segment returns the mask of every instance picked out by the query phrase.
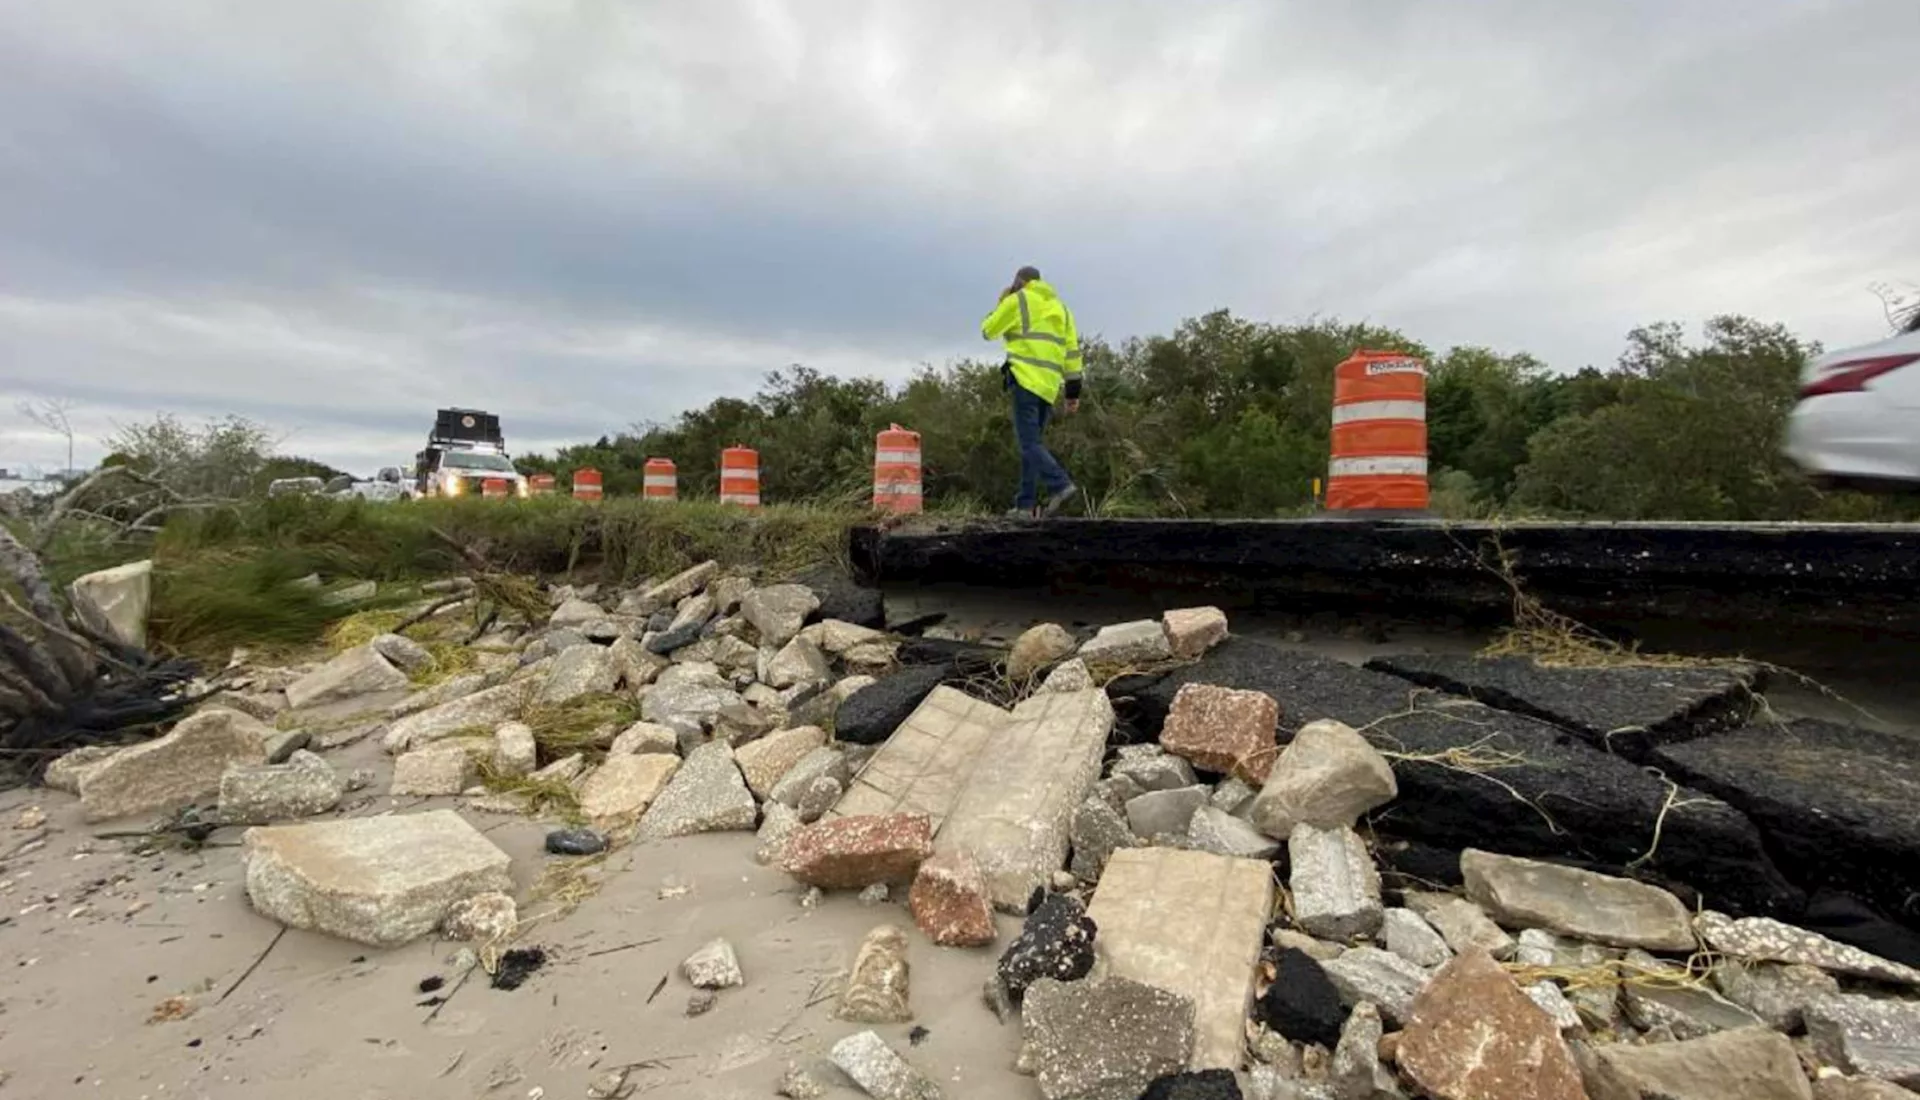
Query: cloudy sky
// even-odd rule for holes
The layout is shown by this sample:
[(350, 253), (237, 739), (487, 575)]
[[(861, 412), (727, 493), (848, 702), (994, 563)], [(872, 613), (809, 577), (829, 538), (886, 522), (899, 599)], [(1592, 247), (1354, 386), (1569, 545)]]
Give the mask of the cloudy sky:
[(167, 410), (192, 418), (237, 411), (285, 433), (285, 448), (360, 470), (410, 458), (440, 404), (498, 410), (515, 449), (545, 449), (753, 389), (762, 372), (790, 363), (891, 378), (980, 349), (974, 325), (1014, 266), (1037, 262), (1075, 306), (1083, 329), (1115, 338), (1159, 331), (1212, 307), (1279, 321), (1325, 314), (1398, 326), (1437, 347), (1468, 342), (1534, 352), (1560, 368), (1611, 362), (1633, 324), (1738, 311), (1781, 321), (1836, 346), (1884, 331), (1870, 283), (1920, 279), (1920, 141), (1911, 122), (1920, 96), (1920, 4), (1912, 0), (1454, 0), (1189, 0), (871, 0), (0, 0), (0, 466), (61, 465), (65, 445), (13, 411), (19, 400), (70, 400), (84, 463), (114, 426)]

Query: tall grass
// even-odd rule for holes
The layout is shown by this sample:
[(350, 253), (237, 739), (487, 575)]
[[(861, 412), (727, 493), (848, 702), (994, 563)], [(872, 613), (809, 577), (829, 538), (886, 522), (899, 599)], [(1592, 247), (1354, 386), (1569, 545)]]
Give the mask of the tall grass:
[(157, 571), (151, 634), (162, 647), (212, 658), (234, 645), (279, 646), (317, 642), (331, 624), (369, 605), (329, 606), (318, 591), (293, 583), (315, 572), (328, 580), (374, 580), (393, 593), (372, 606), (390, 606), (413, 597), (411, 582), (468, 569), (468, 561), (435, 534), (441, 531), (503, 573), (581, 576), (622, 584), (666, 575), (708, 559), (764, 578), (779, 579), (822, 562), (844, 564), (848, 528), (871, 519), (870, 513), (843, 505), (783, 505), (751, 513), (710, 502), (661, 504), (626, 498), (589, 506), (563, 497), (526, 500), (436, 500), (387, 504), (284, 496), (179, 516), (169, 522), (153, 548)]

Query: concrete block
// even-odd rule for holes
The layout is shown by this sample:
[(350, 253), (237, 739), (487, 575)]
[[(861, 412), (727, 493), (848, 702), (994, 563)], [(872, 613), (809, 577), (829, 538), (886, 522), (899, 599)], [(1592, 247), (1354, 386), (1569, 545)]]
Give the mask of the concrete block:
[(218, 794), (222, 776), (230, 765), (264, 764), (272, 729), (237, 711), (208, 707), (180, 721), (164, 737), (120, 750), (80, 773), (79, 794), (87, 820), (96, 821), (173, 808)]
[(295, 681), (286, 688), (287, 703), (295, 710), (361, 696), (406, 688), (411, 681), (370, 645), (359, 645), (341, 652), (312, 672)]
[(1364, 842), (1348, 827), (1322, 830), (1304, 823), (1296, 826), (1288, 842), (1291, 865), (1290, 885), (1293, 895), (1295, 918), (1302, 929), (1319, 938), (1344, 941), (1378, 932), (1384, 919), (1379, 876)]
[(1012, 713), (950, 687), (938, 686), (928, 694), (853, 779), (846, 793), (829, 813), (829, 817), (870, 816), (900, 813), (925, 815), (938, 831), (977, 766), (990, 755), (986, 745), (1013, 721)]
[(484, 892), (513, 890), (508, 855), (451, 810), (250, 829), (243, 837), (247, 894), (256, 911), (282, 923), (380, 947), (397, 946), (433, 931), (455, 903)]
[(970, 850), (986, 875), (997, 908), (1021, 913), (1035, 889), (1046, 885), (1067, 860), (1069, 819), (1099, 775), (1100, 763), (1116, 716), (1104, 691), (1039, 695), (1019, 704), (1007, 725), (986, 745), (936, 839), (937, 851)]
[(1256, 970), (1273, 904), (1272, 869), (1268, 863), (1172, 849), (1124, 849), (1113, 853), (1087, 912), (1098, 929), (1095, 943), (1108, 973), (1181, 995), (1193, 1002), (1195, 1035), (1192, 1068), (1238, 1068), (1245, 1042), (1244, 1028), (1254, 993)]

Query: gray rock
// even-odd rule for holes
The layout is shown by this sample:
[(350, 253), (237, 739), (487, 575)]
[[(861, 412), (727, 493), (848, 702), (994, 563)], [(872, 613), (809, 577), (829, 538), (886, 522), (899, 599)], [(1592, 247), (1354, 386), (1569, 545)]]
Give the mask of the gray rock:
[(1867, 997), (1842, 995), (1823, 999), (1805, 1008), (1805, 1024), (1813, 1045), (1822, 1060), (1852, 1074), (1884, 1080), (1906, 1087), (1920, 1089), (1920, 1002), (1884, 1000)]
[(220, 778), (219, 810), (222, 821), (237, 824), (258, 824), (295, 819), (325, 812), (337, 806), (345, 794), (345, 780), (322, 758), (300, 749), (287, 763), (274, 765), (231, 764)]
[(1076, 809), (1069, 822), (1069, 837), (1072, 853), (1070, 867), (1075, 875), (1086, 882), (1098, 880), (1113, 852), (1121, 848), (1135, 846), (1136, 837), (1126, 820), (1108, 800), (1095, 796), (1087, 799)]
[(1243, 819), (1250, 818), (1251, 803), (1259, 791), (1238, 777), (1228, 777), (1217, 785), (1209, 799), (1209, 804)]
[(396, 755), (476, 727), (492, 729), (507, 721), (516, 719), (527, 704), (529, 695), (527, 686), (519, 683), (507, 683), (448, 701), (395, 721), (388, 729), (381, 743), (386, 752)]
[(1816, 1079), (1813, 1088), (1813, 1100), (1920, 1100), (1920, 1093), (1913, 1092), (1888, 1082), (1856, 1077), (1830, 1076)]
[(1347, 1005), (1355, 1006), (1363, 1002), (1372, 1002), (1378, 1006), (1387, 1022), (1396, 1026), (1404, 1025), (1410, 1016), (1414, 999), (1431, 977), (1427, 971), (1389, 952), (1371, 947), (1350, 948), (1337, 957), (1323, 961), (1321, 965)]
[(1351, 829), (1343, 826), (1324, 830), (1305, 823), (1296, 826), (1288, 841), (1295, 920), (1304, 931), (1325, 939), (1348, 940), (1358, 936), (1370, 936), (1379, 931), (1384, 920), (1379, 877), (1364, 842)]
[(1035, 694), (1060, 693), (1070, 693), (1092, 689), (1098, 686), (1084, 660), (1076, 657), (1060, 664), (1048, 675), (1037, 690)]
[(288, 702), (295, 709), (302, 709), (387, 691), (395, 691), (409, 687), (410, 680), (370, 645), (361, 645), (343, 651), (315, 670), (290, 684), (286, 690)]
[(941, 1100), (942, 1093), (938, 1085), (923, 1075), (890, 1047), (874, 1032), (870, 1030), (843, 1038), (831, 1048), (831, 1061), (874, 1100)]
[(1734, 919), (1710, 910), (1696, 918), (1695, 926), (1710, 947), (1725, 954), (1747, 959), (1809, 965), (1837, 974), (1902, 985), (1920, 985), (1920, 970), (1883, 959), (1854, 947), (1768, 918)]
[(302, 729), (284, 730), (275, 729), (266, 739), (264, 751), (264, 762), (268, 764), (283, 764), (289, 761), (295, 752), (309, 747), (314, 739), (311, 731)]
[(841, 655), (857, 647), (886, 643), (890, 640), (884, 632), (872, 628), (834, 619), (828, 619), (807, 626), (799, 632), (798, 637), (804, 638), (828, 654)]
[(723, 676), (719, 667), (711, 661), (688, 660), (676, 663), (660, 672), (652, 686), (655, 690), (673, 687), (695, 686), (727, 689), (729, 681)]
[(713, 715), (712, 732), (714, 740), (723, 740), (737, 748), (758, 740), (776, 728), (777, 716), (742, 701), (722, 707)]
[(1124, 775), (1107, 777), (1093, 784), (1092, 793), (1106, 801), (1118, 812), (1124, 813), (1126, 803), (1146, 792), (1136, 782)]
[(87, 820), (95, 821), (174, 808), (218, 794), (222, 776), (230, 765), (264, 764), (267, 743), (273, 732), (268, 727), (237, 711), (207, 707), (180, 721), (164, 737), (123, 749), (85, 769), (79, 777), (80, 800)]
[(370, 640), (368, 645), (395, 667), (405, 673), (411, 674), (425, 671), (433, 667), (435, 660), (428, 649), (413, 640), (397, 634), (388, 633), (379, 635)]
[(1747, 963), (1737, 960), (1727, 960), (1714, 967), (1712, 977), (1715, 987), (1729, 1000), (1753, 1013), (1777, 1031), (1792, 1034), (1803, 1030), (1805, 1009), (1811, 1003), (1840, 993), (1839, 983), (1823, 970), (1799, 964)]
[(1674, 895), (1657, 887), (1569, 867), (1468, 849), (1462, 853), (1460, 862), (1467, 896), (1484, 908), (1495, 921), (1513, 927), (1542, 927), (1596, 943), (1674, 952), (1690, 951), (1696, 946), (1688, 910)]
[(852, 773), (842, 748), (829, 744), (812, 750), (801, 757), (770, 789), (769, 799), (797, 809), (806, 793), (816, 779), (828, 776), (844, 786), (850, 781)]
[(609, 650), (597, 645), (576, 646), (559, 654), (537, 693), (537, 702), (547, 705), (563, 704), (590, 694), (602, 694), (612, 692), (619, 679), (619, 672), (614, 666)]
[(549, 619), (549, 627), (556, 627), (583, 624), (604, 617), (605, 611), (594, 603), (578, 598), (569, 598), (554, 610)]
[(460, 674), (411, 695), (389, 707), (384, 713), (389, 720), (396, 720), (420, 713), (465, 697), (486, 688), (490, 679), (483, 671)]
[(1454, 954), (1443, 937), (1423, 918), (1409, 909), (1394, 908), (1385, 910), (1383, 924), (1385, 945), (1389, 951), (1424, 969), (1431, 969), (1442, 965)]
[(1329, 1080), (1335, 1100), (1386, 1100), (1404, 1095), (1397, 1086), (1392, 1073), (1381, 1064), (1378, 1049), (1384, 1030), (1379, 1010), (1374, 1004), (1364, 1002), (1355, 1006), (1343, 1028), (1329, 1068)]
[(781, 584), (753, 590), (741, 600), (740, 613), (757, 631), (763, 644), (782, 647), (798, 634), (807, 617), (819, 608), (819, 598), (805, 586), (794, 584)]
[(518, 927), (517, 907), (511, 896), (502, 892), (486, 892), (458, 901), (449, 907), (441, 929), (449, 940), (494, 945), (506, 941)]
[(714, 561), (705, 561), (687, 569), (662, 582), (622, 599), (619, 610), (624, 614), (645, 615), (673, 605), (708, 586), (719, 575), (719, 564)]
[(678, 752), (678, 735), (671, 727), (643, 721), (633, 724), (617, 736), (608, 751), (612, 755), (672, 754)]
[(77, 796), (83, 777), (101, 764), (121, 751), (121, 746), (95, 745), (77, 748), (62, 755), (51, 762), (44, 773), (43, 782), (50, 789)]
[(508, 722), (502, 724), (495, 730), (494, 751), (492, 757), (492, 767), (502, 778), (517, 778), (531, 774), (537, 766), (538, 747), (534, 729), (522, 722)]
[(1171, 647), (1160, 621), (1144, 620), (1102, 627), (1092, 639), (1080, 646), (1078, 655), (1089, 667), (1098, 666), (1130, 668), (1146, 668), (1168, 661), (1172, 655)]
[(582, 630), (569, 627), (548, 630), (546, 634), (523, 651), (524, 663), (530, 663), (541, 658), (557, 656), (566, 650), (593, 644)]
[(1753, 1028), (1685, 1041), (1645, 1045), (1611, 1044), (1595, 1047), (1582, 1062), (1589, 1093), (1597, 1100), (1804, 1100), (1813, 1096), (1791, 1041), (1763, 1028)]
[(641, 834), (651, 838), (677, 837), (703, 832), (754, 829), (757, 821), (756, 805), (734, 761), (731, 749), (724, 742), (709, 742), (691, 753), (641, 819)]
[(440, 742), (402, 754), (395, 763), (389, 792), (396, 797), (407, 796), (428, 797), (460, 794), (472, 787), (480, 778), (479, 760), (491, 756), (494, 748), (491, 742), (478, 739), (460, 738)]
[(719, 712), (725, 707), (745, 704), (739, 695), (729, 687), (710, 686), (698, 683), (665, 683), (664, 678), (652, 686), (642, 704), (642, 717), (648, 721), (663, 725), (696, 724), (703, 728), (711, 728)]
[(755, 855), (755, 861), (763, 865), (772, 865), (778, 863), (784, 851), (787, 840), (803, 825), (798, 814), (794, 809), (776, 801), (768, 801), (762, 808), (763, 818), (756, 837), (758, 844)]
[(1558, 985), (1549, 980), (1542, 980), (1525, 987), (1524, 993), (1552, 1019), (1563, 1035), (1573, 1035), (1584, 1030), (1583, 1019)]
[(904, 930), (895, 925), (882, 925), (872, 930), (863, 938), (835, 1013), (840, 1019), (869, 1024), (903, 1023), (914, 1019), (910, 1001), (910, 968), (908, 958), (908, 938)]
[(1147, 837), (1163, 835), (1184, 836), (1196, 810), (1205, 805), (1210, 790), (1201, 784), (1172, 790), (1150, 790), (1127, 802), (1125, 811), (1133, 835)]
[(1279, 844), (1242, 819), (1212, 805), (1202, 805), (1195, 810), (1186, 831), (1190, 845), (1195, 849), (1232, 857), (1265, 860), (1271, 859), (1279, 852)]
[(376, 581), (366, 580), (351, 583), (322, 595), (321, 602), (326, 605), (336, 607), (345, 607), (373, 599), (379, 593)]
[(662, 670), (671, 666), (671, 661), (660, 655), (649, 652), (642, 643), (632, 637), (621, 637), (608, 646), (608, 656), (619, 684), (631, 689), (638, 689), (652, 683)]
[(1517, 943), (1476, 905), (1466, 899), (1450, 898), (1435, 907), (1424, 909), (1410, 901), (1410, 906), (1418, 912), (1437, 930), (1456, 953), (1463, 954), (1475, 949), (1485, 950), (1497, 960), (1512, 959)]
[(715, 614), (717, 609), (716, 602), (709, 593), (696, 593), (680, 601), (675, 615), (669, 622), (666, 628), (669, 632), (690, 624), (703, 628)]
[(1194, 1044), (1194, 1004), (1186, 997), (1121, 977), (1067, 982), (1044, 977), (1027, 987), (1022, 1014), (1023, 1035), (1034, 1065), (1041, 1095), (1049, 1100), (1135, 1100), (1157, 1077), (1185, 1070)]
[(152, 560), (141, 560), (86, 574), (72, 582), (68, 589), (74, 612), (91, 629), (129, 646), (145, 648), (151, 593)]
[[(1661, 987), (1638, 982), (1625, 985), (1623, 996), (1627, 1018), (1644, 1032), (1664, 1027), (1680, 1040), (1698, 1038), (1714, 1033), (1764, 1025), (1756, 1015), (1702, 986)], [(1683, 968), (1669, 967), (1656, 958), (1639, 951), (1631, 951), (1627, 962), (1645, 970), (1669, 973), (1677, 983), (1688, 976)]]
[(827, 1095), (828, 1087), (820, 1079), (821, 1074), (812, 1068), (790, 1063), (776, 1088), (776, 1095), (793, 1100), (819, 1100)]
[[(1125, 776), (1133, 780), (1144, 791), (1165, 791), (1193, 787), (1198, 781), (1191, 764), (1181, 757), (1163, 752), (1128, 754), (1124, 752), (1112, 767), (1110, 774)], [(1129, 746), (1129, 748), (1158, 748), (1158, 746)]]
[(845, 793), (845, 788), (841, 781), (832, 776), (820, 776), (813, 779), (800, 797), (796, 809), (802, 822), (806, 824), (817, 822), (829, 812)]
[(813, 643), (807, 639), (796, 637), (788, 643), (768, 662), (764, 682), (777, 689), (825, 684), (832, 680), (832, 669), (825, 654)]
[(1390, 765), (1359, 733), (1338, 721), (1319, 720), (1302, 727), (1277, 758), (1251, 810), (1251, 820), (1262, 831), (1277, 838), (1289, 838), (1294, 826), (1303, 822), (1321, 828), (1353, 825), (1361, 815), (1396, 798), (1399, 789)]
[(1043, 623), (1028, 629), (1017, 639), (1009, 655), (1007, 666), (1007, 677), (1016, 685), (1024, 684), (1042, 669), (1072, 655), (1076, 645), (1074, 637), (1065, 628), (1053, 623)]
[(249, 829), (242, 838), (248, 896), (254, 908), (267, 917), (298, 928), (323, 932), (378, 947), (396, 946), (435, 930), (454, 903), (481, 893), (513, 890), (508, 855), (450, 810)]
[(738, 959), (731, 944), (725, 938), (717, 938), (704, 945), (682, 963), (682, 972), (689, 982), (698, 989), (715, 990), (743, 985), (744, 979)]

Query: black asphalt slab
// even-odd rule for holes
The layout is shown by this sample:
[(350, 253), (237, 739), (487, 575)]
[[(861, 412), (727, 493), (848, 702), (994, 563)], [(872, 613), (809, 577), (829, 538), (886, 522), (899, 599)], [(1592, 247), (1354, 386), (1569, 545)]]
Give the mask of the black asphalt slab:
[(1638, 664), (1588, 668), (1544, 666), (1525, 656), (1487, 658), (1456, 655), (1410, 654), (1379, 657), (1365, 663), (1366, 668), (1457, 695), (1466, 696), (1498, 709), (1538, 718), (1577, 735), (1594, 747), (1645, 764), (1657, 746), (1744, 724), (1758, 706), (1759, 672), (1754, 666), (1731, 664), (1697, 665)]
[(1198, 590), (1220, 606), (1320, 607), (1424, 616), (1447, 614), (1499, 618), (1511, 608), (1512, 590), (1497, 565), (1505, 559), (1527, 591), (1558, 609), (1592, 620), (1672, 619), (1894, 630), (1920, 637), (1920, 525), (1561, 523), (1458, 523), (1419, 519), (1169, 520), (1050, 519), (1039, 522), (928, 517), (852, 532), (849, 550), (856, 574), (869, 583), (952, 583), (1009, 588), (1096, 586), (1153, 591)]
[(1759, 724), (1657, 749), (1655, 762), (1670, 775), (1742, 809), (1759, 825), (1782, 870), (1809, 887), (1828, 887), (1860, 896), (1911, 928), (1920, 927), (1920, 742), (1864, 729), (1809, 719), (1783, 724)]
[[(1430, 758), (1392, 760), (1401, 794), (1372, 817), (1377, 830), (1445, 849), (1472, 847), (1513, 855), (1567, 859), (1678, 883), (1699, 891), (1710, 905), (1733, 912), (1793, 919), (1805, 907), (1805, 894), (1786, 879), (1764, 851), (1759, 831), (1746, 816), (1715, 797), (1670, 785), (1646, 770), (1546, 723), (1419, 687), (1390, 675), (1235, 637), (1192, 665), (1158, 678), (1136, 677), (1116, 682), (1108, 690), (1145, 733), (1159, 730), (1176, 691), (1188, 682), (1264, 691), (1281, 703), (1281, 740), (1309, 721), (1330, 717), (1357, 728), (1380, 749)], [(1475, 774), (1436, 761), (1455, 749), (1485, 758), (1504, 753), (1508, 764)]]

